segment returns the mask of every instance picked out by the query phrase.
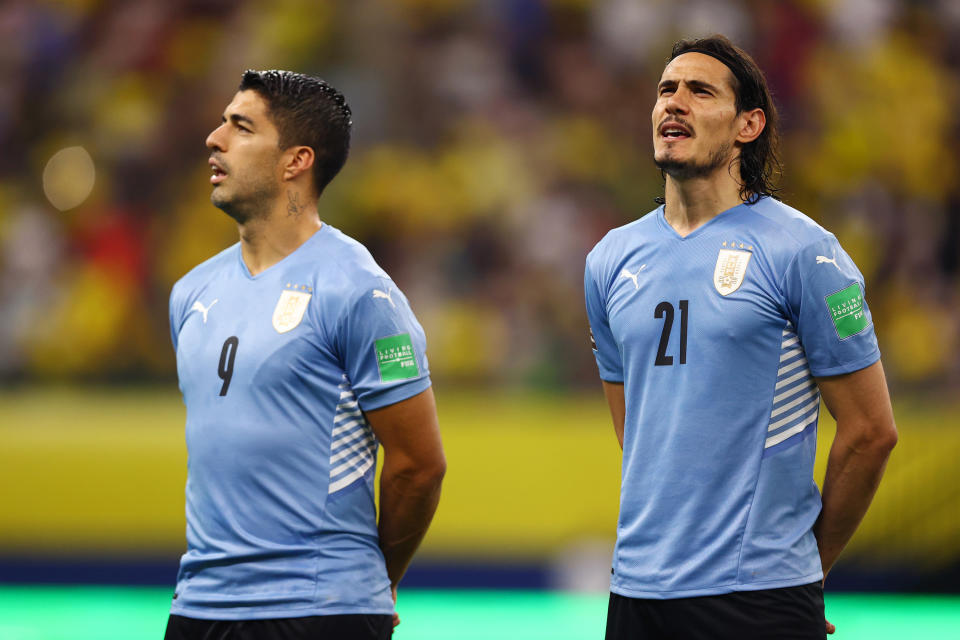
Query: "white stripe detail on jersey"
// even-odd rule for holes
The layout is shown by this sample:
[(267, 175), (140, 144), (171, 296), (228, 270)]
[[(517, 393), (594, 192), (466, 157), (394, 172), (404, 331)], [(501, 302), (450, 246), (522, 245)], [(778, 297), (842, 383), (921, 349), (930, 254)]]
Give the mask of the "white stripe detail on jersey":
[[(803, 370), (779, 381), (775, 384), (775, 389), (779, 389), (801, 378), (809, 377), (809, 371)], [(797, 365), (791, 365), (791, 369), (795, 367)], [(780, 372), (786, 372), (783, 368)], [(776, 402), (776, 399), (773, 401)]]
[(781, 355), (780, 360), (781, 363), (803, 353), (802, 347), (794, 350), (785, 352)]
[(332, 475), (336, 476), (341, 474), (349, 469), (354, 469), (358, 467), (357, 463), (360, 461), (361, 465), (372, 459), (372, 458), (365, 449), (355, 457), (342, 463), (331, 470)]
[(768, 428), (768, 431), (773, 431), (780, 428), (801, 417), (811, 411), (818, 409), (819, 405), (819, 397), (816, 397), (796, 411), (785, 417), (775, 422), (772, 422)]
[(332, 464), (352, 454), (356, 453), (358, 458), (363, 453), (367, 452), (374, 439), (368, 436), (360, 440), (355, 442), (348, 447), (341, 450), (330, 458), (331, 465)]
[(360, 424), (362, 424), (360, 420), (355, 419), (341, 424), (332, 430), (331, 436), (335, 437), (345, 432), (350, 430)]
[(807, 361), (805, 357), (801, 357), (801, 358), (787, 365), (783, 365), (778, 371), (778, 377), (783, 375), (797, 368), (797, 367), (804, 366), (804, 372), (809, 373), (808, 368), (804, 365), (807, 365)]
[(335, 482), (331, 483), (329, 493), (334, 493), (348, 486), (358, 479), (363, 477), (368, 469), (373, 465), (373, 460), (371, 459), (349, 474), (339, 479)]
[(777, 444), (803, 431), (808, 426), (817, 420), (818, 416), (818, 413), (813, 413), (803, 421), (795, 426), (767, 438), (765, 444), (765, 448), (768, 448)]
[(338, 410), (334, 418), (334, 423), (339, 422), (347, 418), (361, 415), (362, 411), (358, 409), (354, 411), (343, 411), (338, 409)]
[(360, 439), (365, 438), (369, 433), (362, 427), (350, 432), (346, 435), (339, 438), (332, 443), (331, 450), (339, 450), (351, 446)]
[(330, 452), (330, 481), (327, 493), (331, 494), (346, 488), (365, 475), (375, 464), (378, 444), (374, 433), (358, 405), (358, 400), (345, 374), (340, 385), (340, 401), (336, 406), (331, 433), (332, 442)]
[(814, 388), (801, 396), (787, 403), (780, 406), (772, 411), (771, 418), (773, 418), (789, 410), (798, 404), (808, 399), (818, 395), (818, 391)]
[[(808, 377), (798, 383), (793, 385), (785, 391), (774, 397), (774, 403), (775, 405), (793, 396), (802, 391), (808, 391), (815, 386), (815, 382)], [(775, 414), (771, 416), (774, 417)]]
[(792, 324), (789, 323), (782, 333), (780, 363), (774, 388), (768, 433), (765, 443), (765, 449), (778, 444), (802, 432), (810, 425), (816, 422), (819, 412), (820, 394), (815, 381), (811, 375), (802, 344)]

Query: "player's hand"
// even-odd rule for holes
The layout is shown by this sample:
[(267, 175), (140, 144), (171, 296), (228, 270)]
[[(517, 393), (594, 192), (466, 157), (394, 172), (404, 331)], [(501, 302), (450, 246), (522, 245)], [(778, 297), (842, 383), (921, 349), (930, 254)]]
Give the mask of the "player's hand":
[[(836, 629), (835, 625), (829, 622), (829, 620), (825, 620), (826, 633), (829, 635), (835, 633)], [(821, 582), (821, 587), (825, 589), (825, 581), (826, 575), (829, 569), (824, 571), (824, 577)], [(821, 562), (823, 562), (822, 559), (821, 557)]]
[[(393, 616), (393, 627), (396, 628), (400, 623), (400, 618), (398, 614), (395, 609)], [(392, 586), (391, 588), (393, 600), (396, 607), (397, 597), (397, 586)], [(832, 633), (832, 631), (828, 631), (828, 633)]]

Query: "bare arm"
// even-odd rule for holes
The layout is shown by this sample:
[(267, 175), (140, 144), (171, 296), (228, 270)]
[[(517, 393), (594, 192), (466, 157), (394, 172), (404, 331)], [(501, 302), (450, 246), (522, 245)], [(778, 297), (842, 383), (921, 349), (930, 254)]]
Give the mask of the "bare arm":
[(891, 451), (897, 442), (897, 433), (882, 364), (878, 362), (864, 369), (845, 375), (821, 378), (817, 380), (825, 405), (837, 421), (837, 431), (830, 450), (822, 494), (822, 509), (814, 528), (821, 558), (824, 575), (830, 570), (861, 521), (877, 489)]
[(441, 485), (446, 466), (440, 435), (433, 391), (429, 388), (418, 395), (386, 407), (366, 412), (366, 416), (384, 450), (384, 461), (380, 483), (379, 543), (385, 559), (387, 572), (396, 598), (396, 588), (410, 563), (431, 522), (439, 501)]
[(625, 404), (624, 385), (621, 383), (612, 383), (603, 381), (603, 390), (608, 403), (613, 421), (616, 436), (620, 445), (621, 450), (623, 449), (625, 416)]

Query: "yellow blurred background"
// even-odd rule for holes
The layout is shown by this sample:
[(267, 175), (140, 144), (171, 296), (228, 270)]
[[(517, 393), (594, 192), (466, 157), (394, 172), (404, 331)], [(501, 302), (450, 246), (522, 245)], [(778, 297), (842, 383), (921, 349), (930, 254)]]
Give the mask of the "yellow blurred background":
[[(651, 210), (663, 184), (651, 160), (650, 121), (655, 85), (674, 39), (720, 31), (747, 48), (766, 71), (783, 119), (783, 199), (832, 229), (863, 271), (902, 435), (876, 504), (844, 560), (852, 575), (880, 575), (910, 589), (960, 584), (960, 360), (960, 185), (956, 147), (960, 139), (960, 4), (952, 0), (785, 0), (369, 0), (316, 2), (304, 0), (7, 0), (0, 5), (0, 384), (0, 487), (0, 582), (6, 561), (109, 556), (134, 565), (142, 556), (176, 558), (183, 545), (184, 445), (166, 307), (170, 286), (190, 268), (238, 239), (234, 223), (210, 205), (204, 136), (216, 125), (245, 68), (287, 68), (320, 75), (344, 92), (354, 112), (354, 141), (349, 162), (319, 202), (321, 218), (364, 242), (408, 296), (426, 331), (450, 465), (444, 501), (423, 552), (438, 563), (531, 563), (594, 584), (581, 565), (605, 567), (615, 528), (619, 462), (589, 345), (582, 293), (583, 258), (604, 233)], [(825, 419), (819, 439), (823, 464), (831, 427)]]

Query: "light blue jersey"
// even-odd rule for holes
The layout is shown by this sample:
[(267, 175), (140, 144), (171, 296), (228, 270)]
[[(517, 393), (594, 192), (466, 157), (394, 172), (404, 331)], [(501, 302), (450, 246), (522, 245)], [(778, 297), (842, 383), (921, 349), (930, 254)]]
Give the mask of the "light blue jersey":
[(170, 301), (170, 319), (180, 385), (187, 411), (186, 438), (189, 457), (186, 493), (187, 550), (182, 558), (171, 613), (204, 619), (250, 619), (342, 614), (392, 614), (393, 601), (378, 538), (373, 485), (378, 444), (362, 411), (384, 407), (422, 392), (430, 386), (424, 335), (403, 294), (360, 244), (326, 224), (298, 249), (260, 274), (251, 276), (243, 261), (238, 243), (195, 268), (174, 285)]
[(813, 376), (830, 376), (860, 370), (880, 359), (861, 274), (833, 235), (796, 210), (768, 197), (753, 205), (740, 205), (724, 212), (683, 238), (664, 219), (663, 206), (632, 223), (609, 232), (587, 257), (585, 277), (586, 304), (602, 380), (623, 383), (626, 405), (620, 512), (610, 589), (619, 595), (638, 598), (675, 598), (802, 585), (823, 578), (812, 527), (822, 506), (813, 473), (820, 397)]

